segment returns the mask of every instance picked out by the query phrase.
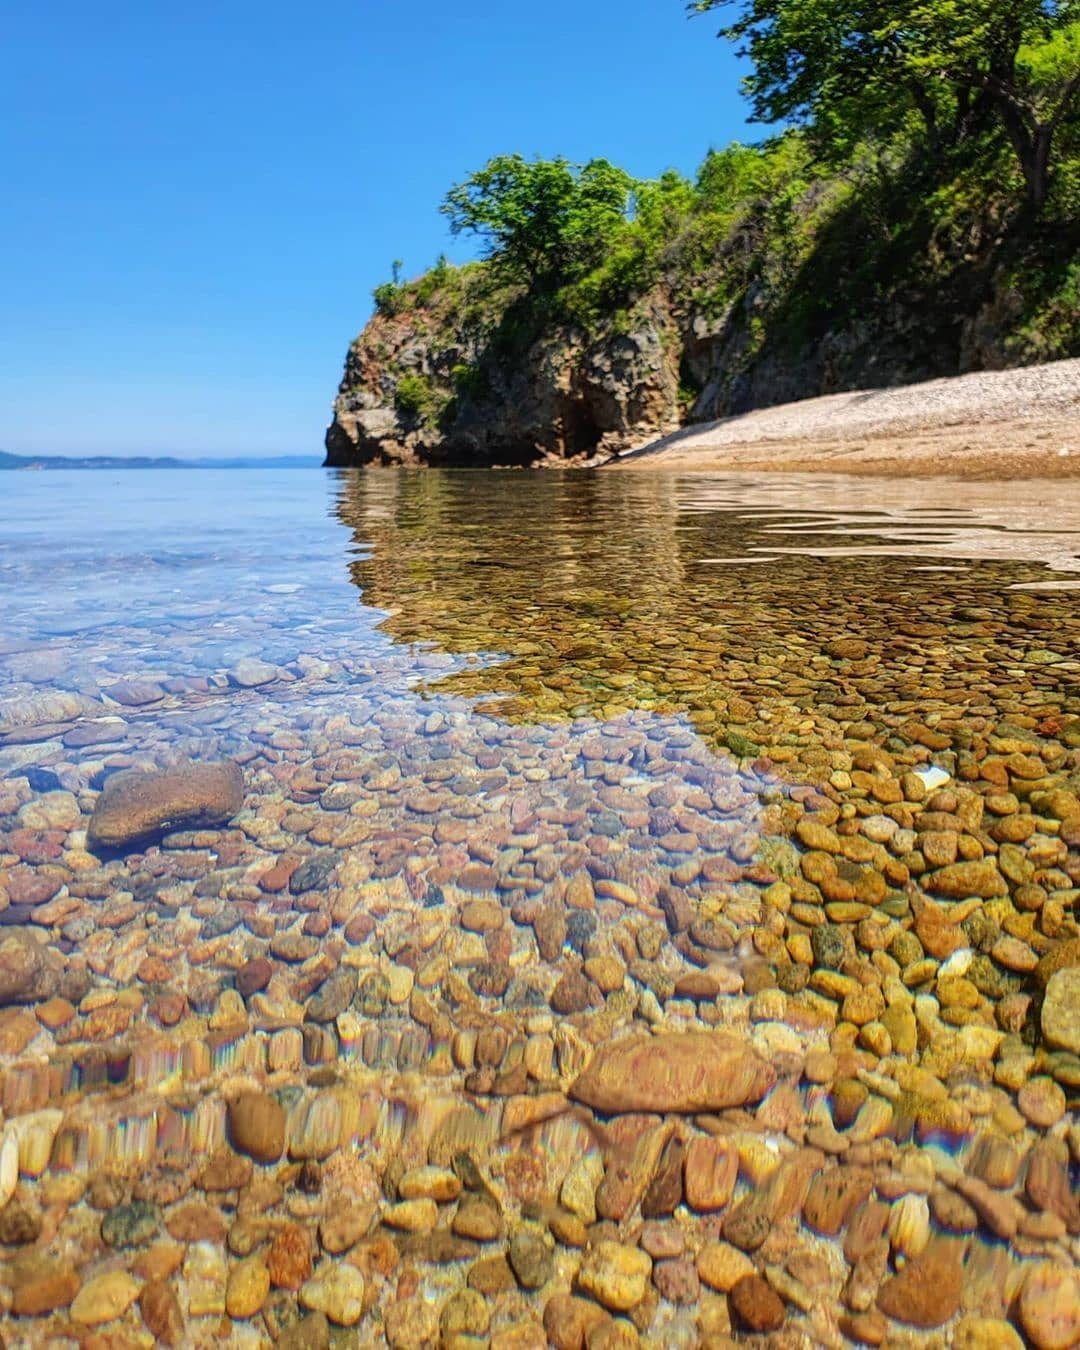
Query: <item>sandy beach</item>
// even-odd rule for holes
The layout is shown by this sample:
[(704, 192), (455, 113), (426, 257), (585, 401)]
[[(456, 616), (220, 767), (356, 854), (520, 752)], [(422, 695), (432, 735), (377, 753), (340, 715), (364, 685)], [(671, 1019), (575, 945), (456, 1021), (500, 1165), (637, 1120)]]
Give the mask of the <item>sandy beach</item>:
[(683, 429), (624, 453), (616, 462), (630, 468), (713, 472), (730, 470), (834, 473), (896, 477), (941, 476), (989, 480), (1038, 477), (1080, 477), (1080, 360), (1072, 359), (1022, 369), (976, 373), (897, 388), (854, 391), (763, 409)]

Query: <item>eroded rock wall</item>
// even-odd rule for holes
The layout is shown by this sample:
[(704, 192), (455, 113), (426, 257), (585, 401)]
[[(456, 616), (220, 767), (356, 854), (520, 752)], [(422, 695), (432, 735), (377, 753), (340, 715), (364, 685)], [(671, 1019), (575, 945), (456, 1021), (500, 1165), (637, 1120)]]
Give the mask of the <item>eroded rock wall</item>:
[(429, 324), (422, 310), (391, 317), (376, 315), (350, 348), (326, 440), (329, 465), (435, 465), (552, 464), (594, 462), (679, 425), (679, 337), (673, 318), (661, 300), (652, 298), (637, 309), (631, 323), (617, 330), (608, 324), (593, 336), (573, 327), (555, 326), (513, 352)]
[(533, 337), (509, 342), (472, 330), (464, 315), (439, 302), (374, 317), (350, 348), (326, 440), (328, 465), (577, 465), (598, 463), (677, 428), (759, 408), (854, 389), (881, 388), (1018, 363), (1007, 341), (1023, 307), (1005, 284), (986, 279), (980, 290), (932, 300), (912, 287), (897, 291), (857, 314), (836, 315), (797, 337), (767, 291), (752, 285), (722, 313), (708, 313), (661, 285), (636, 305), (628, 318), (604, 320), (592, 333), (564, 324), (539, 325)]

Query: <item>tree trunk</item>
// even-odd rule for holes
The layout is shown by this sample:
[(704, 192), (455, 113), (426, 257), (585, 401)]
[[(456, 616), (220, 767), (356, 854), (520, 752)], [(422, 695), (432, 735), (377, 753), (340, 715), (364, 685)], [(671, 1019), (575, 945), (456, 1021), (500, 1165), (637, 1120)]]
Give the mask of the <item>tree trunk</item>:
[(1034, 132), (1030, 170), (1025, 175), (1028, 185), (1028, 203), (1033, 215), (1038, 215), (1046, 203), (1050, 178), (1050, 163), (1053, 133), (1054, 127), (1049, 124), (1038, 124)]
[(952, 131), (952, 144), (958, 146), (963, 144), (980, 133), (985, 127), (988, 117), (993, 111), (993, 103), (986, 89), (975, 90), (969, 86), (960, 86), (957, 91), (957, 101)]
[(1028, 213), (1033, 217), (1038, 215), (1045, 204), (1049, 188), (1050, 166), (1054, 124), (1040, 122), (1033, 117), (1026, 118), (1015, 102), (1003, 92), (996, 99), (1002, 119), (1018, 160), (1027, 187), (1026, 204)]
[(913, 101), (924, 122), (928, 147), (933, 157), (938, 158), (941, 148), (941, 141), (937, 119), (937, 110), (933, 100), (917, 79), (911, 86)]

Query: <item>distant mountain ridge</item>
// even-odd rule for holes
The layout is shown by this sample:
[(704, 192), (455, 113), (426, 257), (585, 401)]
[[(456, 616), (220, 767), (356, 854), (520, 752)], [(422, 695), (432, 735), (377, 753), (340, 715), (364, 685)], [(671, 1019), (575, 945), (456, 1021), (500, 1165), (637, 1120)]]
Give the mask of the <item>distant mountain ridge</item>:
[(0, 470), (117, 469), (243, 469), (263, 468), (295, 469), (318, 467), (321, 463), (321, 457), (316, 455), (292, 455), (251, 457), (213, 458), (205, 457), (189, 459), (165, 456), (24, 456), (0, 451)]

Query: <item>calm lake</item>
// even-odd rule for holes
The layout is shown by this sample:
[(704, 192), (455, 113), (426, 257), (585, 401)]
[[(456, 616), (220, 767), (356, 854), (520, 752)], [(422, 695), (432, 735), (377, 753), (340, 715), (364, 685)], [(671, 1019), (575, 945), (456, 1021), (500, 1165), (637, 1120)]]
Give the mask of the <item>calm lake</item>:
[[(494, 1346), (584, 1345), (588, 1319), (615, 1327), (596, 1345), (719, 1346), (740, 1329), (778, 1345), (907, 1344), (941, 1345), (942, 1325), (977, 1333), (976, 1320), (1012, 1318), (1034, 1345), (1072, 1345), (1080, 1139), (1080, 484), (991, 484), (619, 473), (251, 471), (11, 472), (0, 476), (0, 1227), (0, 1322), (21, 1344), (73, 1343), (93, 1326), (177, 1343)], [(112, 774), (224, 760), (242, 770), (242, 804), (227, 823), (195, 824), (103, 849), (86, 830)]]

